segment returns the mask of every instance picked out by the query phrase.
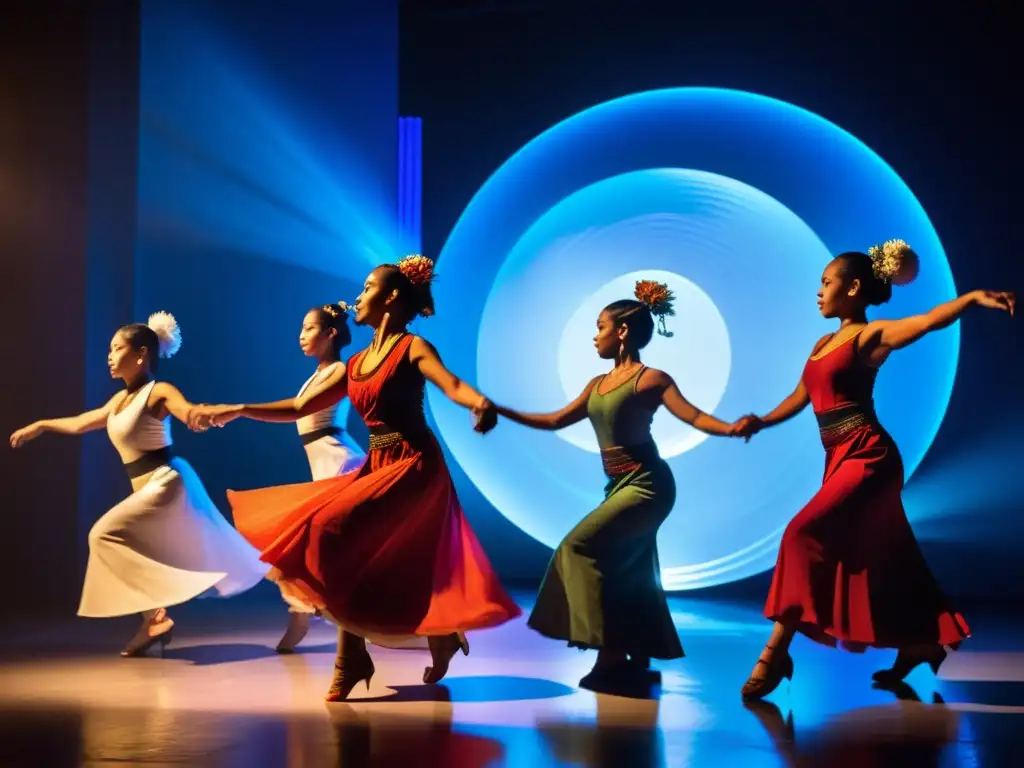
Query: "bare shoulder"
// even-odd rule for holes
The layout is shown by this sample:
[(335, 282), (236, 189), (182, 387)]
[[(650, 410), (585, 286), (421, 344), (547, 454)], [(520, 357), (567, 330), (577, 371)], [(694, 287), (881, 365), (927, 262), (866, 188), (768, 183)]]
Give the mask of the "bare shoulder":
[(669, 374), (662, 370), (648, 367), (641, 372), (638, 382), (638, 390), (649, 390), (658, 389), (663, 390), (674, 385), (675, 382)]
[(409, 347), (410, 354), (413, 359), (425, 356), (438, 356), (437, 351), (433, 344), (424, 338), (415, 334), (411, 334), (411, 339)]

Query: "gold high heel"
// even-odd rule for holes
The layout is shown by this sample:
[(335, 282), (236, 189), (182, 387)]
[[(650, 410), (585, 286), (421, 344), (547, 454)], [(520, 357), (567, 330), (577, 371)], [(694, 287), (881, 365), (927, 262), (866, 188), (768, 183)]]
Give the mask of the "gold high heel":
[(444, 636), (428, 636), (428, 644), (430, 648), (433, 665), (424, 669), (423, 680), (424, 684), (436, 684), (446, 675), (452, 659), (460, 649), (465, 656), (469, 656), (469, 645), (468, 640), (462, 632)]
[(162, 650), (170, 643), (173, 637), (174, 622), (170, 620), (170, 625), (164, 631), (154, 635), (148, 634), (148, 628), (154, 625), (169, 621), (166, 610), (162, 608), (156, 610), (149, 621), (144, 626), (120, 653), (123, 658), (135, 658), (147, 655), (148, 651), (156, 645), (160, 645)]

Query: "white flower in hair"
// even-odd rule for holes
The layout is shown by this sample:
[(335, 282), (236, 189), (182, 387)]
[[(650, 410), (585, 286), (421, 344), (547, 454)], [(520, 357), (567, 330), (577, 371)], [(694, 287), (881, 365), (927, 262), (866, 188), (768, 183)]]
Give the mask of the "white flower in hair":
[(182, 337), (180, 328), (174, 316), (166, 311), (160, 311), (150, 315), (147, 322), (148, 327), (154, 331), (159, 341), (159, 357), (164, 358), (170, 358), (178, 352), (182, 343)]
[(884, 242), (881, 246), (876, 245), (871, 247), (868, 252), (873, 262), (873, 271), (878, 278), (896, 285), (905, 285), (913, 281), (917, 276), (919, 269), (919, 259), (908, 243), (900, 239), (892, 239)]

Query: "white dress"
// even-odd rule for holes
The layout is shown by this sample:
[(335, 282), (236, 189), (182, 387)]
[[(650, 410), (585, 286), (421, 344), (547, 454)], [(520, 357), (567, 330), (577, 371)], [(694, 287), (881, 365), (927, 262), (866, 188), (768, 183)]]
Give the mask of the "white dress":
[[(348, 399), (344, 399), (322, 410), (301, 418), (297, 422), (297, 429), (305, 449), (314, 481), (326, 479), (358, 469), (366, 459), (365, 453), (344, 431)], [(339, 363), (334, 363), (314, 373), (304, 384), (298, 393), (299, 397), (311, 386), (327, 379)]]
[(132, 477), (144, 484), (99, 519), (89, 532), (89, 556), (78, 615), (89, 617), (109, 617), (133, 614), (179, 604), (198, 596), (229, 596), (249, 589), (262, 580), (270, 567), (259, 561), (259, 554), (226, 520), (209, 497), (197, 474), (185, 460), (171, 456), (170, 416), (160, 421), (145, 409), (155, 382), (149, 383), (122, 412), (108, 415), (107, 432)]

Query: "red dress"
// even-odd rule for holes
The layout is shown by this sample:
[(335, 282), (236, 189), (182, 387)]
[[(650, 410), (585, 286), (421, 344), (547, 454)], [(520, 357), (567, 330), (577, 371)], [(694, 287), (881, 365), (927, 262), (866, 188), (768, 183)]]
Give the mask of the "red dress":
[(963, 617), (953, 611), (926, 564), (900, 501), (905, 471), (897, 447), (873, 414), (873, 390), (877, 369), (860, 360), (856, 336), (818, 359), (810, 358), (803, 372), (803, 381), (817, 417), (826, 454), (823, 486), (786, 527), (764, 613), (770, 619), (796, 618), (799, 630), (816, 641), (857, 651), (869, 646), (895, 648), (934, 643), (955, 646), (970, 634)]
[(503, 589), (460, 506), (438, 442), (427, 427), (423, 409), (424, 377), (407, 356), (413, 336), (405, 335), (372, 372), (359, 374), (365, 349), (347, 362), (348, 397), (371, 431), (370, 450), (363, 466), (350, 474), (315, 482), (228, 493), (237, 529), (261, 552), (261, 559), (275, 567), (281, 587), (294, 590), (350, 630), (362, 635), (438, 635), (497, 626), (519, 615), (520, 610)]

